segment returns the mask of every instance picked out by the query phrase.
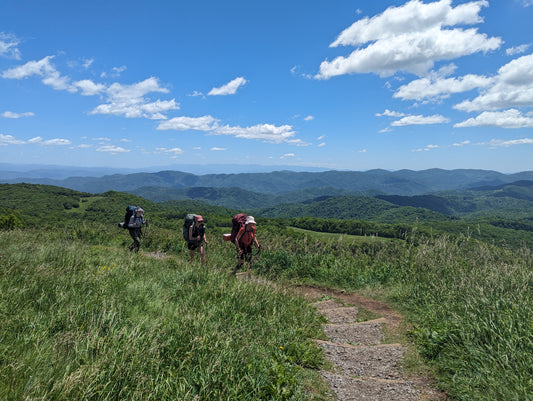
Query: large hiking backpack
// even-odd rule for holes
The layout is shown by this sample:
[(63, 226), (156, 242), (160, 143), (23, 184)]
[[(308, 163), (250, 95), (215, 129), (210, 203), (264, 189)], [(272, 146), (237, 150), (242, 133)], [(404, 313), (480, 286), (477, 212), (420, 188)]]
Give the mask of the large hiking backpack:
[(232, 218), (232, 229), (229, 240), (233, 243), (239, 231), (245, 224), (247, 216), (243, 213), (235, 214)]
[(136, 206), (130, 205), (126, 207), (126, 211), (125, 215), (124, 220), (123, 222), (119, 223), (119, 227), (126, 229), (128, 228), (128, 225), (131, 217), (134, 213), (136, 208)]
[(191, 227), (194, 223), (196, 215), (194, 214), (187, 214), (185, 217), (183, 227), (183, 238), (187, 241), (189, 241), (189, 227)]

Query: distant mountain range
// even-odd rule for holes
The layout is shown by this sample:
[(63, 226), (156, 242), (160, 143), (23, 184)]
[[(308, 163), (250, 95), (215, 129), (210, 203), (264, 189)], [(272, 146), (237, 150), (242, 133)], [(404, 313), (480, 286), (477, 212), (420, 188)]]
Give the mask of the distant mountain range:
[[(43, 178), (0, 178), (0, 182), (9, 183), (17, 183), (21, 182), (52, 185), (93, 193), (102, 193), (111, 190), (138, 194), (148, 199), (164, 200), (194, 198), (194, 193), (202, 193), (204, 197), (214, 199), (218, 190), (227, 189), (233, 193), (238, 192), (233, 188), (239, 188), (244, 191), (281, 197), (291, 194), (285, 201), (297, 201), (301, 202), (321, 196), (337, 196), (347, 194), (417, 196), (443, 191), (462, 191), (480, 187), (497, 186), (519, 181), (533, 181), (533, 171), (508, 174), (487, 170), (464, 169), (456, 170), (431, 169), (419, 171), (406, 170), (390, 171), (377, 169), (363, 172), (359, 171), (334, 171), (312, 172), (276, 171), (265, 173), (213, 174), (198, 175), (185, 172), (169, 170), (150, 173), (146, 172), (97, 176), (80, 176), (61, 179)], [(274, 199), (273, 204), (279, 203), (283, 199)]]
[(45, 178), (49, 179), (60, 180), (72, 177), (101, 177), (106, 175), (119, 174), (128, 174), (145, 172), (152, 173), (160, 171), (173, 170), (200, 175), (205, 174), (212, 174), (252, 172), (269, 172), (282, 170), (297, 171), (326, 171), (327, 169), (321, 168), (281, 165), (269, 166), (265, 165), (233, 164), (205, 164), (199, 165), (195, 164), (162, 166), (146, 168), (124, 168), (102, 167), (86, 167), (54, 165), (22, 164), (0, 163), (0, 182), (14, 181), (28, 179), (36, 179)]

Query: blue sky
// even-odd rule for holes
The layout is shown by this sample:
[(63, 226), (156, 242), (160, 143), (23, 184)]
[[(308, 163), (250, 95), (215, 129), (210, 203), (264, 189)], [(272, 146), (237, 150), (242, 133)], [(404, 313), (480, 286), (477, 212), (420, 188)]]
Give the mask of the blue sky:
[(533, 169), (533, 0), (452, 1), (272, 0), (268, 2), (233, 0), (164, 1), (128, 0), (59, 1), (1, 0), (0, 5), (0, 162), (136, 168), (185, 164), (239, 164), (288, 165), (355, 170), (382, 169), (477, 168), (509, 173)]

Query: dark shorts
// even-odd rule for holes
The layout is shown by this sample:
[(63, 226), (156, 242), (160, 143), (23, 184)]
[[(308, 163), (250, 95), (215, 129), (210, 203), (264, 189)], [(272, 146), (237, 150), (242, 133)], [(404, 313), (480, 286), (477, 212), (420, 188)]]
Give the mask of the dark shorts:
[(188, 249), (190, 250), (194, 250), (201, 246), (201, 243), (190, 241), (189, 241), (187, 245)]

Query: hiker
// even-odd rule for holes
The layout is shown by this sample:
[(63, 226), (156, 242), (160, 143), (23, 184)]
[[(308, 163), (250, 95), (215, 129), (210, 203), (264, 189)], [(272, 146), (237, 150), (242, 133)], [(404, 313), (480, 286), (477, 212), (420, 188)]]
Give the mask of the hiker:
[(205, 231), (206, 229), (202, 215), (195, 215), (193, 224), (189, 226), (187, 246), (190, 252), (190, 262), (193, 261), (196, 250), (198, 250), (200, 255), (201, 263), (204, 266), (206, 261), (205, 254), (205, 250), (203, 244), (204, 241), (207, 246), (208, 242), (205, 235)]
[(238, 255), (238, 262), (232, 274), (236, 274), (236, 271), (243, 265), (244, 261), (250, 262), (252, 257), (252, 245), (254, 245), (259, 249), (261, 249), (256, 236), (256, 223), (253, 216), (247, 216), (244, 225), (240, 229), (237, 234), (235, 238), (235, 243)]
[(129, 233), (132, 238), (134, 242), (129, 246), (129, 250), (137, 252), (139, 251), (140, 243), (140, 239), (142, 235), (142, 226), (148, 224), (148, 221), (144, 219), (144, 214), (143, 216), (144, 210), (140, 207), (136, 207), (134, 213), (131, 217), (128, 224)]

